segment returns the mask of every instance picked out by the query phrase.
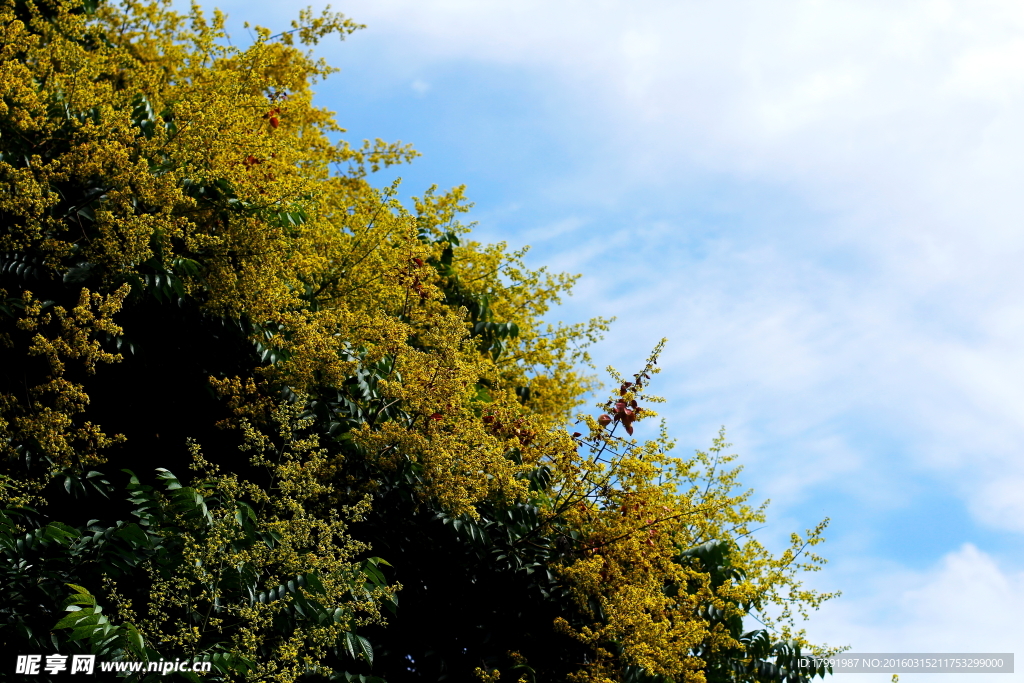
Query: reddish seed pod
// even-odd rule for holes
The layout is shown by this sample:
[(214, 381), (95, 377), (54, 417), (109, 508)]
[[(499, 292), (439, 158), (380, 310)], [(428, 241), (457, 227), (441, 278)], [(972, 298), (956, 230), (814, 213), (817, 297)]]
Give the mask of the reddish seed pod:
[(611, 423), (612, 418), (606, 414), (602, 414), (598, 419), (598, 423), (602, 426), (607, 428), (607, 425)]

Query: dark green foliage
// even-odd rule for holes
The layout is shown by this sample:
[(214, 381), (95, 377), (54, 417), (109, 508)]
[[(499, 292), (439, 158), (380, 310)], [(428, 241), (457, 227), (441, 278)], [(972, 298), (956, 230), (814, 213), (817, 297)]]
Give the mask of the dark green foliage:
[[(202, 526), (216, 501), (181, 483), (170, 472), (188, 468), (186, 439), (193, 438), (224, 453), (237, 452), (237, 435), (213, 428), (214, 416), (227, 415), (206, 379), (250, 373), (255, 366), (282, 361), (271, 340), (277, 332), (272, 326), (259, 327), (264, 342), (250, 342), (251, 322), (203, 314), (181, 284), (187, 278), (202, 278), (201, 262), (179, 257), (164, 265), (154, 258), (119, 319), (126, 333), (108, 343), (124, 355), (124, 362), (105, 368), (96, 380), (83, 376), (92, 399), (88, 415), (111, 431), (127, 434), (132, 448), (117, 449), (101, 471), (68, 470), (47, 491), (47, 510), (9, 510), (2, 516), (4, 561), (0, 636), (7, 652), (93, 652), (109, 658), (158, 658), (161, 654), (141, 641), (133, 627), (103, 615), (95, 595), (102, 591), (104, 577), (132, 577), (140, 596), (146, 588), (139, 566), (151, 560), (171, 572), (177, 559), (172, 515)], [(549, 680), (560, 680), (585, 662), (585, 650), (571, 638), (553, 633), (551, 626), (557, 616), (579, 625), (580, 616), (549, 567), (580, 550), (576, 533), (555, 523), (541, 524), (534, 504), (492, 502), (479, 507), (480, 518), (451, 517), (420, 496), (418, 465), (406, 458), (392, 471), (376, 470), (350, 442), (347, 434), (358, 425), (410, 419), (398, 405), (387, 405), (377, 390), (378, 381), (393, 376), (393, 362), (387, 358), (364, 364), (340, 387), (321, 387), (307, 400), (314, 431), (331, 450), (345, 456), (347, 476), (354, 482), (376, 479), (372, 513), (351, 531), (384, 559), (368, 558), (362, 564), (367, 585), (400, 582), (403, 587), (388, 626), (345, 635), (326, 663), (340, 671), (332, 681), (462, 681), (476, 667), (528, 674), (541, 670)], [(706, 619), (722, 622), (745, 647), (729, 652), (695, 652), (706, 659), (709, 683), (741, 680), (804, 682), (807, 674), (794, 666), (801, 653), (793, 644), (773, 642), (765, 631), (742, 632), (742, 623), (708, 607)], [(253, 602), (291, 596), (291, 608), (280, 617), (282, 631), (302, 619), (321, 623), (336, 616), (317, 600), (317, 576), (305, 574), (266, 590), (248, 567), (226, 571), (222, 584)], [(448, 248), (434, 266), (444, 278), (446, 303), (468, 308), (478, 349), (497, 358), (505, 338), (516, 336), (515, 323), (494, 323), (486, 297), (464, 291)], [(101, 284), (87, 262), (74, 265), (60, 279), (48, 278), (36, 255), (8, 254), (0, 265), (3, 284), (13, 289), (31, 284), (40, 296), (67, 303), (82, 284)], [(727, 546), (715, 542), (680, 552), (680, 562), (694, 562), (710, 573), (714, 586), (738, 575), (729, 565)], [(201, 655), (214, 662), (214, 675), (243, 671), (250, 663), (229, 657), (221, 642), (207, 642)], [(128, 474), (127, 501), (113, 493), (122, 467), (138, 468), (141, 453), (156, 475), (152, 485)], [(238, 523), (252, 533), (248, 542), (275, 543), (275, 538), (255, 531), (253, 509), (237, 502)], [(22, 382), (32, 367), (8, 365), (3, 372), (6, 391)], [(551, 475), (541, 466), (527, 475), (534, 492), (547, 490)], [(24, 444), (22, 462), (6, 464), (12, 474), (42, 465), (32, 461), (31, 444)], [(260, 475), (240, 455), (224, 464), (257, 481)], [(197, 195), (225, 202), (225, 188), (213, 185), (192, 188)], [(632, 666), (624, 681), (654, 683), (654, 679)], [(0, 311), (12, 316), (22, 301), (12, 296)], [(281, 399), (298, 400), (287, 387), (281, 387)], [(351, 348), (349, 359), (364, 359), (365, 351)], [(511, 651), (523, 655), (526, 665), (510, 658)], [(325, 678), (311, 671), (309, 681)]]
[[(29, 509), (0, 511), (0, 553), (3, 557), (0, 590), (5, 599), (0, 611), (0, 648), (9, 653), (95, 654), (101, 661), (152, 661), (179, 656), (183, 653), (161, 651), (158, 644), (145, 642), (133, 625), (105, 615), (91, 587), (103, 587), (105, 577), (117, 578), (122, 599), (144, 599), (148, 586), (143, 564), (152, 563), (164, 577), (178, 574), (183, 560), (179, 524), (202, 528), (212, 526), (211, 505), (235, 505), (235, 519), (246, 534), (235, 542), (236, 549), (257, 543), (273, 546), (281, 537), (257, 528), (257, 512), (242, 501), (224, 501), (182, 484), (170, 471), (157, 469), (158, 486), (145, 485), (129, 471), (126, 489), (136, 521), (105, 524), (95, 519), (79, 529), (54, 521), (43, 523), (39, 514)], [(304, 573), (266, 589), (265, 578), (250, 565), (225, 568), (218, 581), (224, 607), (232, 602), (267, 603), (285, 599), (289, 607), (275, 616), (279, 632), (289, 633), (297, 624), (347, 621), (347, 612), (319, 601), (324, 589), (316, 573)], [(188, 657), (213, 663), (212, 672), (201, 680), (225, 680), (252, 667), (252, 662), (228, 653), (228, 640), (210, 638)], [(360, 656), (372, 665), (375, 650), (363, 635), (348, 631), (334, 653), (351, 666)], [(364, 592), (387, 583), (379, 567), (388, 564), (379, 557), (364, 559), (354, 588)], [(111, 493), (110, 484), (91, 473), (87, 480), (69, 483), (69, 491), (86, 491), (85, 497)], [(210, 617), (209, 613), (194, 611), (180, 616), (199, 624)], [(175, 672), (171, 675), (199, 681), (195, 674)], [(137, 680), (157, 680), (162, 674), (147, 674)], [(398, 603), (388, 605), (394, 612)]]

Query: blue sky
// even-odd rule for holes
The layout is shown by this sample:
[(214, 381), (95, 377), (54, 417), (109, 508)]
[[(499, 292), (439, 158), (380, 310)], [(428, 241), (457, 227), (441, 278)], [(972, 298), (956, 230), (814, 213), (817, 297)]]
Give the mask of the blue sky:
[[(664, 412), (681, 449), (705, 448), (722, 424), (746, 468), (744, 483), (773, 502), (764, 538), (772, 544), (828, 515), (833, 525), (824, 553), (832, 562), (811, 582), (824, 590), (843, 589), (844, 596), (821, 610), (807, 626), (811, 637), (864, 652), (1012, 652), (1024, 639), (1024, 456), (1024, 190), (1024, 5), (1004, 0), (737, 1), (499, 0), (355, 0), (337, 8), (369, 27), (341, 43), (323, 43), (318, 52), (343, 71), (319, 86), (318, 96), (355, 138), (411, 141), (424, 156), (402, 170), (403, 194), (417, 194), (430, 185), (467, 184), (480, 239), (532, 245), (531, 263), (583, 274), (579, 288), (557, 315), (568, 322), (612, 314), (619, 319), (595, 354), (596, 362), (631, 372), (660, 337), (670, 338), (659, 389), (670, 401)], [(292, 13), (277, 4), (221, 3), (237, 26), (244, 19), (276, 29), (285, 27)], [(888, 676), (849, 675), (842, 680), (888, 681)]]

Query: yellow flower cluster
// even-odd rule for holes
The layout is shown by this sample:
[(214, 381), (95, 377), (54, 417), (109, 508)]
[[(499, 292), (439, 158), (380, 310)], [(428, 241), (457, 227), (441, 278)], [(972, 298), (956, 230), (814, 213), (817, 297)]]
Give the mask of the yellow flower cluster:
[[(90, 403), (83, 384), (67, 379), (67, 361), (78, 361), (87, 374), (95, 374), (98, 364), (118, 362), (121, 355), (104, 351), (99, 341), (100, 335), (117, 336), (122, 329), (112, 321), (130, 290), (126, 285), (106, 296), (82, 289), (77, 306), (69, 310), (34, 298), (31, 292), (25, 291), (20, 300), (23, 307), (15, 324), (16, 329), (28, 337), (27, 356), (41, 358), (46, 363), (41, 382), (25, 388), (25, 397), (20, 399), (13, 393), (0, 395), (0, 457), (10, 459), (19, 455), (15, 450), (16, 444), (34, 444), (37, 451), (34, 455), (49, 462), (51, 475), (71, 465), (86, 466), (102, 461), (101, 450), (121, 441), (123, 436), (107, 436), (97, 424), (75, 419)], [(45, 478), (28, 482), (22, 480), (20, 489), (27, 498), (12, 501), (26, 504), (33, 493), (47, 483)], [(7, 294), (0, 290), (0, 299)]]
[[(329, 469), (328, 458), (315, 437), (303, 436), (311, 421), (301, 416), (301, 406), (283, 405), (273, 415), (279, 433), (268, 435), (244, 421), (244, 448), (250, 453), (254, 464), (268, 471), (269, 486), (260, 486), (223, 471), (204, 457), (196, 443), (191, 446), (198, 478), (193, 485), (208, 504), (207, 515), (196, 518), (166, 502), (166, 509), (177, 517), (175, 527), (183, 544), (183, 559), (177, 572), (169, 573), (156, 561), (146, 567), (152, 587), (147, 613), (138, 616), (129, 609), (121, 610), (151, 642), (194, 657), (206, 632), (231, 629), (233, 652), (255, 663), (249, 675), (257, 680), (292, 681), (305, 671), (317, 669), (326, 652), (344, 633), (372, 623), (386, 623), (379, 608), (382, 601), (393, 600), (401, 585), (364, 588), (357, 560), (368, 548), (350, 537), (348, 527), (368, 510), (368, 500), (324, 512), (333, 489), (324, 476)], [(320, 584), (315, 591), (307, 587), (256, 600), (226, 600), (228, 580), (258, 576), (262, 592), (295, 582), (297, 576), (315, 573)], [(321, 623), (308, 623), (285, 634), (275, 627), (275, 618), (294, 609), (299, 596), (315, 600), (332, 618)], [(264, 537), (266, 542), (244, 543), (254, 534)]]
[[(791, 634), (794, 605), (802, 617), (835, 595), (806, 590), (797, 576), (804, 571), (817, 571), (825, 561), (808, 550), (821, 542), (826, 520), (804, 538), (794, 534), (790, 548), (776, 558), (749, 534), (765, 519), (765, 505), (753, 509), (747, 502), (752, 492), (734, 493), (740, 468), (728, 467), (736, 456), (724, 454), (724, 435), (719, 435), (710, 451), (687, 459), (668, 456), (674, 445), (662, 427), (660, 437), (643, 443), (615, 435), (621, 425), (657, 416), (643, 405), (662, 400), (644, 392), (651, 375), (658, 373), (656, 358), (664, 346), (664, 339), (653, 352), (646, 367), (629, 382), (611, 371), (622, 387), (603, 408), (613, 407), (620, 416), (636, 414), (636, 418), (608, 420), (581, 415), (589, 433), (577, 435), (577, 452), (555, 465), (557, 495), (547, 503), (550, 515), (583, 532), (584, 554), (563, 563), (559, 572), (571, 587), (580, 609), (592, 618), (592, 623), (575, 629), (562, 619), (558, 627), (592, 648), (593, 659), (576, 673), (573, 680), (606, 683), (619, 680), (626, 665), (674, 680), (703, 683), (705, 662), (692, 655), (699, 645), (706, 653), (726, 650), (740, 645), (724, 627), (726, 620), (751, 613), (778, 629), (781, 638), (794, 637), (808, 647), (802, 632)], [(684, 559), (685, 551), (711, 541), (727, 542), (734, 551), (731, 564), (737, 572), (717, 586), (711, 584), (711, 568)], [(712, 621), (707, 608), (719, 611), (720, 617)]]

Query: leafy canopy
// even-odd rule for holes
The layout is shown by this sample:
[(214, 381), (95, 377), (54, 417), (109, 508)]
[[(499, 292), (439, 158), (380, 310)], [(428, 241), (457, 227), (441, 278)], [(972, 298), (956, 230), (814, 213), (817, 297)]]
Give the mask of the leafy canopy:
[[(633, 439), (657, 417), (649, 390), (661, 345), (631, 380), (612, 374), (618, 387), (597, 416), (577, 413), (596, 384), (580, 371), (609, 320), (554, 326), (544, 319), (576, 279), (526, 267), (523, 251), (473, 242), (457, 217), (470, 209), (461, 189), (429, 190), (407, 207), (371, 183), (372, 172), (416, 157), (410, 146), (378, 140), (351, 146), (331, 113), (313, 105), (313, 86), (333, 71), (309, 50), (328, 34), (344, 36), (361, 27), (340, 14), (303, 12), (284, 33), (257, 27), (253, 45), (232, 47), (220, 12), (179, 14), (160, 3), (2, 0), (0, 10), (0, 334), (0, 471), (3, 642), (8, 652), (93, 653), (112, 660), (200, 659), (213, 663), (212, 680), (484, 680), (663, 681), (800, 680), (825, 672), (798, 668), (806, 642), (792, 621), (831, 596), (804, 589), (798, 576), (825, 562), (810, 551), (822, 540), (823, 523), (775, 557), (751, 536), (765, 510), (749, 506), (721, 434), (709, 452), (677, 458), (664, 428), (650, 441)], [(754, 616), (766, 626), (745, 632), (744, 620)]]

